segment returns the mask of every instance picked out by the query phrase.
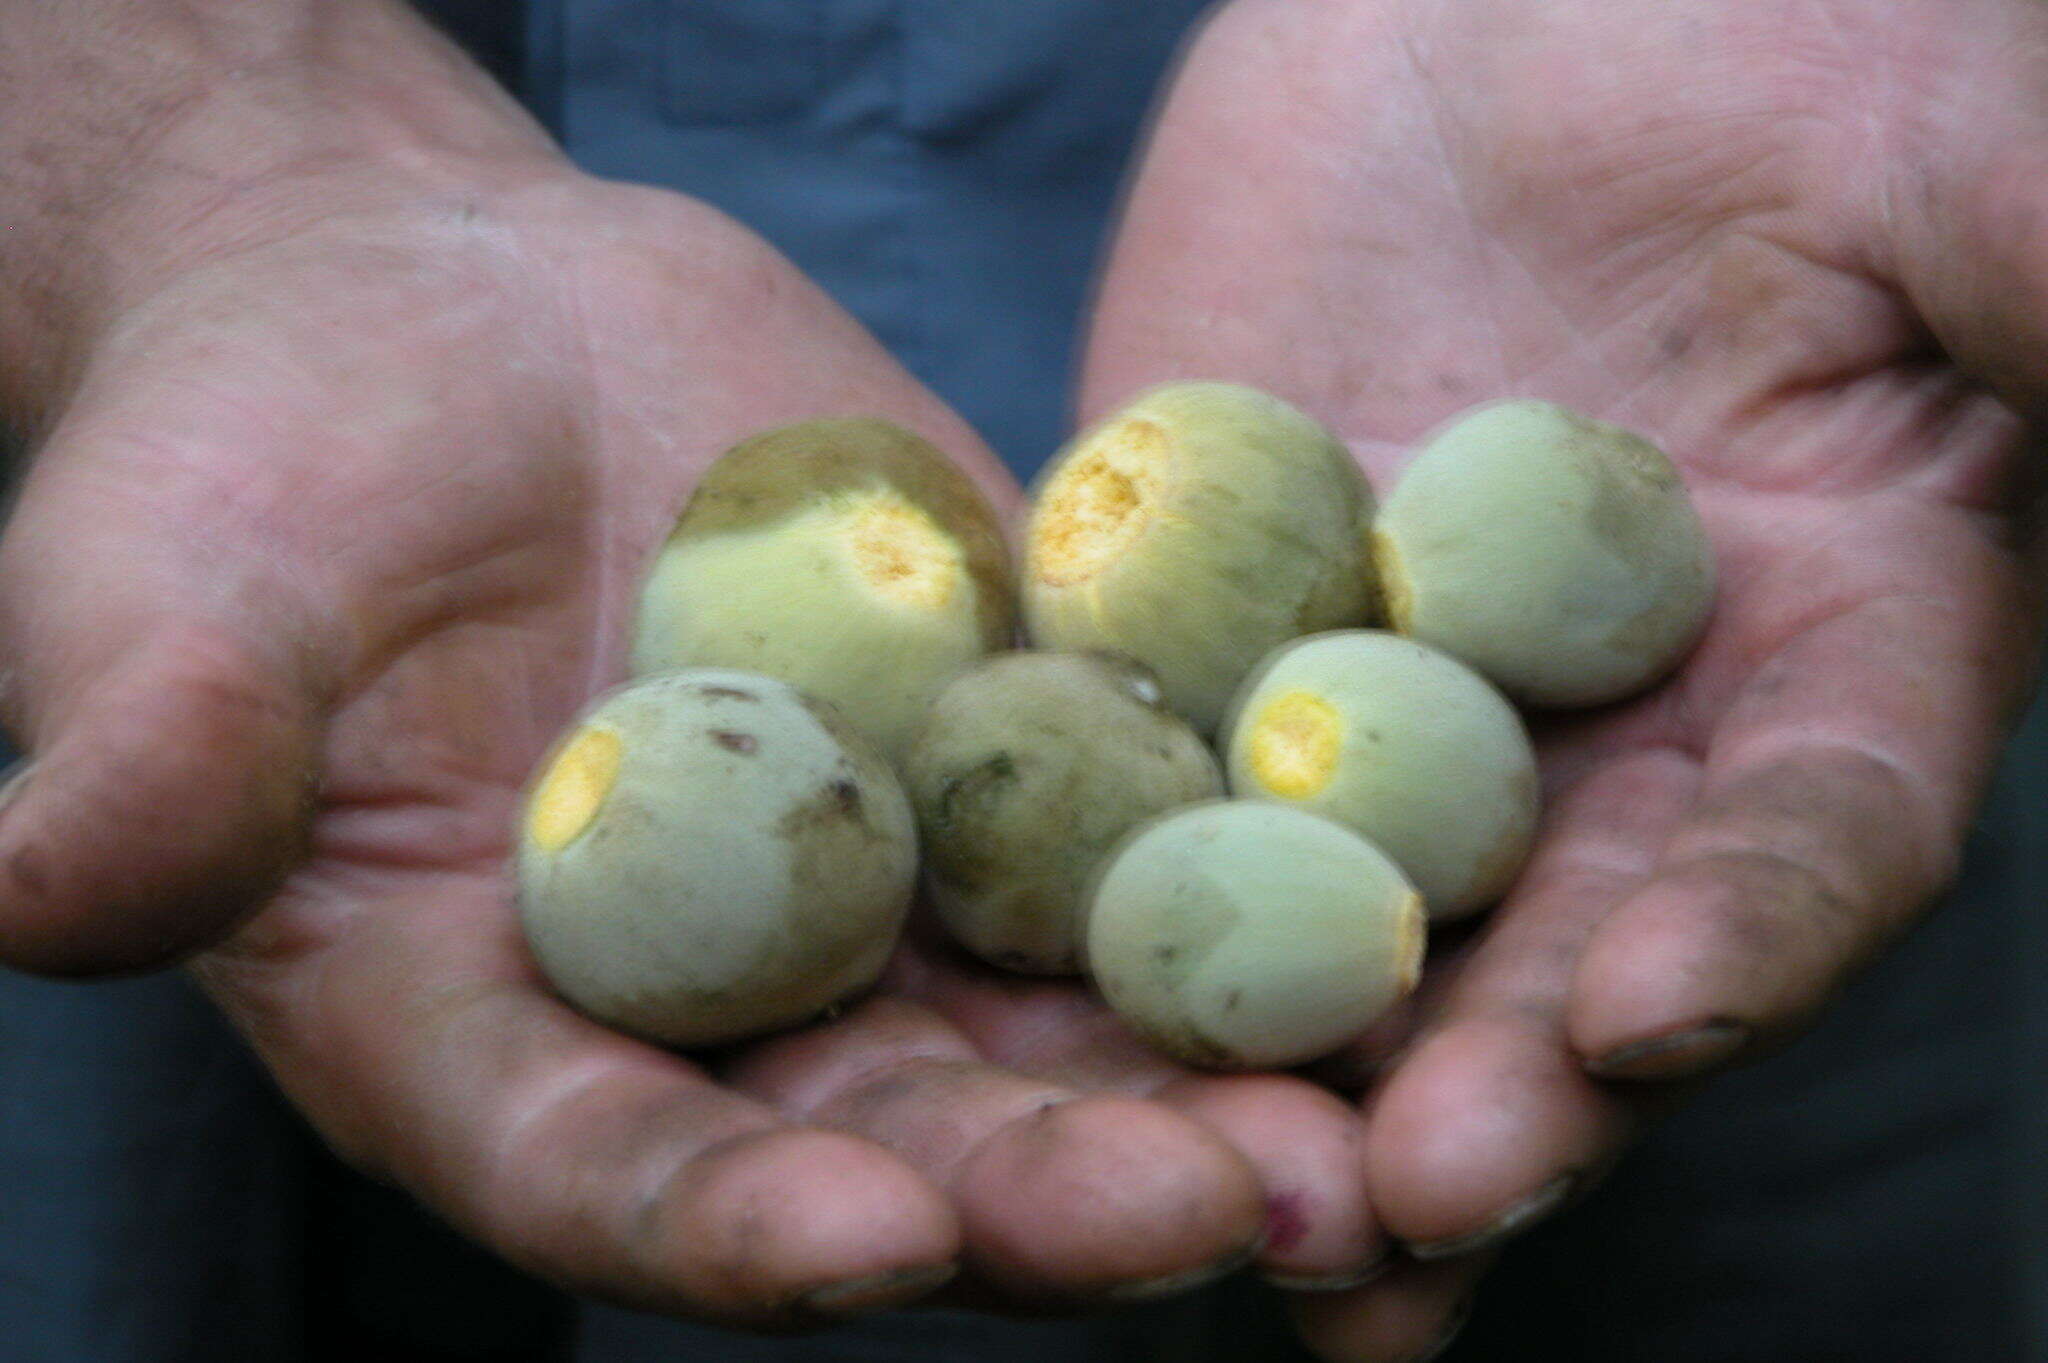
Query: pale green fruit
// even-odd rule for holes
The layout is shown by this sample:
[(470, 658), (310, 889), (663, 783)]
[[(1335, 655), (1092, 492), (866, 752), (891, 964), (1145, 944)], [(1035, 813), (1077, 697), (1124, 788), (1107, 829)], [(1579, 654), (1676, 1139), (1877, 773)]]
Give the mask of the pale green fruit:
[(1260, 1068), (1298, 1064), (1332, 1052), (1360, 1035), (1416, 985), (1426, 944), (1426, 921), (1420, 896), (1392, 860), (1356, 833), (1332, 821), (1285, 805), (1261, 801), (1213, 802), (1166, 815), (1138, 829), (1111, 857), (1092, 887), (1084, 919), (1089, 969), (1104, 998), (1141, 1035), (1182, 1061), (1213, 1068)]
[(1397, 862), (1419, 890), (1433, 920), (1455, 919), (1492, 903), (1510, 886), (1529, 852), (1539, 812), (1535, 756), (1526, 729), (1511, 705), (1483, 678), (1448, 655), (1395, 634), (1363, 630), (1327, 633), (1287, 644), (1262, 663), (1233, 705), (1224, 748), (1232, 792), (1238, 796), (1277, 799), (1337, 820), (1367, 837)]
[(1287, 403), (1246, 387), (1220, 383), (1176, 383), (1152, 389), (1072, 441), (1053, 461), (1038, 490), (1026, 535), (1023, 603), (1029, 634), (1043, 648), (1121, 651), (1155, 671), (1170, 705), (1204, 734), (1214, 734), (1226, 704), (1246, 673), (1274, 646), (1305, 633), (1368, 622), (1374, 596), (1366, 532), (1373, 508), (1372, 492), (1349, 453), (1328, 431)]
[(846, 419), (807, 422), (761, 434), (727, 452), (706, 471), (654, 565), (641, 595), (631, 659), (636, 676), (688, 666), (725, 666), (771, 675), (837, 707), (894, 761), (932, 696), (967, 662), (1014, 642), (1014, 586), (999, 520), (982, 494), (934, 445), (882, 420)]
[(522, 922), (535, 955), (557, 991), (589, 1015), (624, 1031), (678, 1047), (716, 1044), (795, 1025), (875, 982), (899, 934), (914, 888), (917, 858), (913, 813), (881, 754), (836, 713), (772, 678), (734, 671), (701, 668), (650, 678), (603, 696), (556, 745), (528, 794), (517, 858)]
[(1035, 974), (1078, 971), (1078, 907), (1089, 876), (1109, 848), (1132, 826), (1161, 812), (1222, 794), (1223, 780), (1217, 761), (1193, 730), (1164, 707), (1156, 681), (1142, 665), (1102, 655), (1019, 652), (988, 658), (957, 678), (934, 700), (903, 764), (906, 785), (918, 817), (930, 899), (943, 925), (972, 952), (996, 965)]
[(1372, 544), (1392, 627), (1458, 656), (1518, 700), (1545, 706), (1584, 706), (1619, 700), (1653, 685), (1685, 655), (1705, 624), (1714, 594), (1714, 559), (1701, 521), (1668, 457), (1640, 436), (1541, 401), (1513, 401), (1478, 408), (1436, 433), (1403, 475), (1375, 522)]

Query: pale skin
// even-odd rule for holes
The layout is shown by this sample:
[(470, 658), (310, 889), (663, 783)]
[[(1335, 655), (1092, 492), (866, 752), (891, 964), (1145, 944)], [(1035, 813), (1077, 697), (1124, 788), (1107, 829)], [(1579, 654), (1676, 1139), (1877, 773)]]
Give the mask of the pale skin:
[[(1159, 377), (1228, 377), (1269, 387), (1330, 422), (1382, 479), (1427, 425), (1480, 398), (1528, 392), (1654, 432), (1685, 466), (1716, 538), (1725, 589), (1709, 639), (1665, 691), (1545, 735), (1554, 809), (1532, 869), (1498, 917), (1435, 978), (1365, 1107), (1294, 1076), (1194, 1077), (1146, 1054), (1073, 985), (1000, 981), (914, 943), (873, 1002), (705, 1068), (605, 1032), (551, 999), (519, 944), (502, 864), (518, 789), (551, 734), (619, 669), (633, 580), (704, 459), (760, 427), (852, 411), (901, 420), (953, 451), (999, 500), (1016, 495), (968, 429), (758, 238), (689, 200), (580, 177), (497, 95), (395, 8), (246, 1), (191, 9), (112, 1), (25, 7), (14, 52), (154, 53), (124, 74), (156, 93), (122, 137), (119, 108), (64, 120), (65, 82), (0, 68), (0, 202), (0, 398), (34, 438), (34, 462), (0, 554), (6, 720), (36, 760), (0, 814), (0, 941), (10, 962), (64, 974), (149, 965), (208, 944), (192, 967), (330, 1142), (520, 1264), (579, 1290), (730, 1324), (813, 1322), (927, 1295), (1027, 1306), (1168, 1288), (1251, 1255), (1268, 1276), (1329, 1289), (1296, 1297), (1306, 1338), (1330, 1359), (1401, 1360), (1429, 1347), (1531, 1198), (1605, 1166), (1668, 1088), (1788, 1035), (1945, 880), (2039, 638), (2016, 410), (2037, 410), (2048, 330), (2048, 242), (2032, 199), (2048, 149), (2048, 15), (2018, 1), (1630, 6), (1235, 0), (1197, 44), (1157, 127), (1101, 292), (1081, 402), (1090, 415)], [(1386, 1254), (1395, 1242), (1453, 1251), (1426, 1264)]]

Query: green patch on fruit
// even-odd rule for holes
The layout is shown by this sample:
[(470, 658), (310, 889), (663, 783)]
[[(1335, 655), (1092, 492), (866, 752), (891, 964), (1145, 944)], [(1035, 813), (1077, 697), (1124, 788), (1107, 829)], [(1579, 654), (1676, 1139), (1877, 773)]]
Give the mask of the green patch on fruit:
[(1642, 436), (1541, 401), (1514, 401), (1483, 405), (1430, 436), (1376, 518), (1374, 545), (1388, 618), (1397, 629), (1468, 662), (1509, 694), (1532, 705), (1573, 706), (1604, 704), (1634, 695), (1670, 672), (1700, 634), (1713, 601), (1713, 562), (1704, 527), (1670, 459)]
[(1070, 973), (1078, 968), (1079, 912), (1088, 878), (1112, 844), (1132, 826), (1165, 810), (1222, 793), (1221, 772), (1213, 755), (1185, 723), (1159, 705), (1157, 684), (1137, 663), (1104, 655), (1015, 652), (990, 658), (963, 673), (940, 693), (923, 719), (904, 762), (904, 779), (919, 817), (931, 903), (941, 924), (966, 948), (990, 963), (1034, 973)]

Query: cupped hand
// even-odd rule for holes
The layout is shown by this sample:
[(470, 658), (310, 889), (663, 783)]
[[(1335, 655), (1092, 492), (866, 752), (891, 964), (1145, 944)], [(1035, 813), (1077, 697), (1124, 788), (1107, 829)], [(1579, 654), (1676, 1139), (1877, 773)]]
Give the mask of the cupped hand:
[[(543, 747), (589, 697), (619, 678), (636, 581), (696, 475), (716, 452), (758, 429), (822, 414), (879, 414), (920, 430), (960, 457), (999, 503), (1016, 493), (971, 433), (771, 248), (711, 210), (667, 193), (598, 183), (553, 165), (478, 187), (353, 190), (341, 173), (298, 201), (290, 181), (254, 194), (105, 319), (38, 414), (43, 432), (0, 554), (0, 644), (10, 662), (7, 721), (33, 756), (0, 810), (0, 958), (55, 974), (145, 968), (212, 941), (194, 969), (322, 1135), (362, 1168), (399, 1183), (511, 1260), (566, 1286), (654, 1309), (753, 1327), (816, 1323), (919, 1297), (961, 1269), (962, 1295), (1001, 1306), (1067, 1305), (1164, 1293), (1262, 1253), (1271, 1272), (1350, 1275), (1377, 1251), (1362, 1213), (1358, 1117), (1301, 1081), (1192, 1082), (1106, 1025), (1075, 984), (1010, 989), (937, 950), (906, 949), (889, 989), (835, 1021), (700, 1065), (589, 1023), (550, 995), (520, 940), (506, 866), (518, 792)], [(965, 1031), (912, 992), (972, 1019)]]
[(1441, 5), (1395, 0), (1235, 0), (1190, 49), (1141, 166), (1096, 312), (1083, 390), (1088, 416), (1163, 378), (1225, 378), (1269, 387), (1334, 426), (1385, 490), (1423, 432), (1464, 407), (1501, 396), (1542, 396), (1651, 433), (1680, 463), (1719, 554), (1720, 600), (1707, 636), (1676, 676), (1650, 696), (1600, 712), (1538, 721), (1549, 803), (1539, 848), (1515, 892), (1475, 936), (1432, 967), (1408, 1038), (1367, 1099), (1366, 1193), (1376, 1222), (1414, 1257), (1369, 1287), (1297, 1301), (1309, 1342), (1333, 1359), (1398, 1360), (1428, 1349), (1481, 1273), (1487, 1249), (1587, 1187), (1677, 1084), (1783, 1042), (1946, 884), (1990, 766), (2025, 691), (2041, 631), (2024, 423), (2048, 393), (2048, 12), (2016, 1), (1773, 0)]

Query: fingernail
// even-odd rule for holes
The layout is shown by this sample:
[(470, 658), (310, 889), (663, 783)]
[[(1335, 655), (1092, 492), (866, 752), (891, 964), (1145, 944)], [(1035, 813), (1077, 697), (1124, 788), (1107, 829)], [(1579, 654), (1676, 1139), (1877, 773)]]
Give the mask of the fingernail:
[(1724, 1063), (1749, 1045), (1753, 1031), (1745, 1024), (1731, 1019), (1718, 1019), (1702, 1025), (1622, 1045), (1588, 1062), (1586, 1068), (1597, 1077), (1628, 1080), (1656, 1080), (1688, 1077)]
[(1430, 1345), (1411, 1359), (1408, 1363), (1433, 1363), (1448, 1351), (1457, 1340), (1472, 1317), (1477, 1303), (1477, 1293), (1468, 1293), (1453, 1311), (1443, 1328)]
[(952, 1279), (958, 1268), (949, 1263), (901, 1269), (869, 1277), (826, 1285), (801, 1294), (796, 1300), (798, 1309), (829, 1316), (853, 1316), (889, 1306), (903, 1304), (923, 1296)]
[(1562, 1205), (1578, 1184), (1579, 1174), (1568, 1173), (1557, 1177), (1534, 1193), (1512, 1205), (1479, 1230), (1464, 1235), (1442, 1240), (1409, 1244), (1408, 1251), (1417, 1260), (1430, 1261), (1458, 1257), (1486, 1249), (1511, 1238), (1550, 1215)]
[(1105, 1290), (1100, 1294), (1107, 1300), (1125, 1303), (1151, 1301), (1180, 1294), (1226, 1277), (1251, 1263), (1263, 1247), (1263, 1237), (1250, 1245), (1197, 1268), (1138, 1282), (1119, 1285)]
[(1379, 1258), (1359, 1269), (1327, 1275), (1293, 1275), (1268, 1271), (1261, 1275), (1273, 1287), (1286, 1291), (1304, 1293), (1321, 1293), (1345, 1291), (1365, 1285), (1384, 1275), (1394, 1263), (1396, 1256), (1390, 1253)]

